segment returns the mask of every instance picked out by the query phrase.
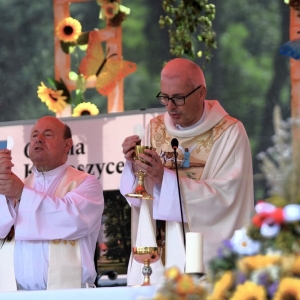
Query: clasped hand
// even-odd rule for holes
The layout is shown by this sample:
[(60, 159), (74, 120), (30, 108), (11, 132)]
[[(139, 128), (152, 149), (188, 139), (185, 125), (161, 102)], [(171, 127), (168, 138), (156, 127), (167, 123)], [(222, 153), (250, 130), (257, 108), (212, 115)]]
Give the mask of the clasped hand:
[(161, 185), (163, 180), (164, 168), (162, 164), (161, 160), (157, 153), (153, 150), (147, 149), (144, 150), (145, 154), (139, 154), (140, 158), (145, 161), (145, 163), (140, 160), (134, 160), (133, 158), (134, 156), (135, 146), (141, 142), (138, 135), (134, 135), (126, 138), (122, 144), (123, 152), (125, 159), (133, 163), (133, 171), (135, 172), (139, 170), (143, 171), (155, 184)]
[(20, 199), (23, 189), (24, 185), (22, 181), (11, 171), (11, 168), (15, 165), (12, 163), (12, 159), (10, 151), (6, 149), (2, 149), (4, 150), (0, 150), (0, 194), (4, 195), (7, 197), (11, 198)]

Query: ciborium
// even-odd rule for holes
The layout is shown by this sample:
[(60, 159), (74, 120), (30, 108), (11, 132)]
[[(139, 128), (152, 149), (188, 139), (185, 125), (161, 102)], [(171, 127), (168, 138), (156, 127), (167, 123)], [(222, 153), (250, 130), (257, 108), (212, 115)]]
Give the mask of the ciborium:
[(161, 253), (161, 247), (133, 247), (133, 258), (138, 262), (144, 264), (142, 269), (142, 273), (144, 276), (144, 280), (142, 284), (142, 286), (146, 286), (150, 285), (150, 277), (152, 273), (152, 269), (150, 264), (155, 262), (159, 260)]
[[(147, 200), (153, 200), (153, 196), (146, 191), (144, 181), (147, 174), (141, 170), (138, 170), (135, 174), (138, 180), (137, 179), (137, 184), (135, 187), (134, 191), (125, 195), (127, 197), (135, 198), (139, 198)], [(155, 148), (149, 146), (145, 146), (137, 145), (135, 147), (134, 157), (133, 155), (134, 160), (139, 160), (147, 164), (147, 162), (141, 158), (140, 159), (140, 154), (144, 154), (148, 155), (143, 151), (146, 149), (155, 150)]]

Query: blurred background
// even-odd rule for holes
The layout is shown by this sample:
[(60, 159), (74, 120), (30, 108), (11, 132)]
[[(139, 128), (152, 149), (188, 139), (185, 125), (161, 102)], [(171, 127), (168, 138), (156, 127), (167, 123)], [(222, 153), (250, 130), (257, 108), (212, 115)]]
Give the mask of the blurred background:
[[(213, 50), (210, 62), (201, 57), (193, 60), (203, 68), (207, 81), (208, 99), (217, 99), (230, 115), (242, 121), (248, 134), (252, 148), (255, 179), (255, 201), (265, 197), (265, 186), (260, 170), (257, 155), (272, 145), (273, 125), (272, 115), (275, 104), (279, 104), (284, 119), (291, 116), (290, 102), (291, 96), (289, 65), (289, 58), (279, 54), (279, 47), (289, 40), (289, 17), (290, 7), (281, 0), (273, 1), (247, 0), (212, 0), (208, 2), (216, 5), (216, 17), (212, 25), (216, 34), (217, 48)], [(35, 119), (45, 115), (54, 115), (37, 96), (37, 89), (41, 81), (46, 82), (47, 77), (54, 78), (54, 51), (53, 4), (52, 0), (0, 0), (0, 17), (1, 21), (0, 40), (0, 78), (1, 82), (0, 105), (0, 122)], [(123, 59), (137, 63), (137, 71), (124, 79), (124, 103), (125, 111), (161, 107), (155, 96), (159, 91), (159, 76), (163, 63), (174, 57), (169, 52), (170, 46), (168, 28), (161, 29), (159, 25), (159, 17), (165, 14), (161, 0), (123, 0), (122, 4), (131, 9), (130, 13), (122, 24), (123, 38)], [(89, 31), (96, 27), (103, 27), (99, 18), (99, 5), (94, 1), (72, 4), (70, 8), (71, 16), (81, 22), (84, 31)], [(86, 91), (86, 100), (96, 104), (100, 111), (100, 115), (107, 113), (107, 99), (92, 89)], [(126, 227), (131, 227), (127, 220)]]

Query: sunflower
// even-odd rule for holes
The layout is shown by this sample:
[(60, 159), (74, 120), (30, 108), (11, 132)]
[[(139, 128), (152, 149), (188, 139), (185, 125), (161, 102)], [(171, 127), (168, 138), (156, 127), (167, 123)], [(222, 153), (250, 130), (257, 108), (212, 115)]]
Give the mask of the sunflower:
[(70, 17), (64, 19), (60, 22), (58, 24), (55, 31), (57, 36), (61, 41), (66, 42), (76, 42), (78, 38), (81, 33), (82, 27), (79, 21)]
[(231, 300), (266, 300), (266, 292), (264, 287), (249, 281), (246, 281), (243, 285), (238, 285), (236, 291), (235, 290), (233, 297), (229, 299)]
[(240, 269), (244, 271), (249, 270), (253, 270), (267, 267), (272, 265), (277, 264), (280, 262), (280, 256), (274, 255), (257, 255), (253, 256), (247, 256), (243, 258), (238, 262)]
[(109, 3), (105, 4), (104, 9), (104, 14), (106, 18), (110, 19), (112, 18), (118, 13), (119, 9), (119, 3), (115, 2), (111, 3)]
[(99, 111), (97, 107), (93, 104), (89, 102), (85, 102), (81, 103), (75, 107), (72, 115), (73, 117), (87, 115), (95, 115), (99, 114)]
[(183, 296), (186, 295), (194, 293), (195, 291), (196, 286), (192, 277), (187, 274), (184, 274), (178, 278), (175, 290), (178, 294)]
[(300, 273), (300, 255), (297, 255), (296, 259), (295, 260), (294, 264), (292, 268), (292, 272), (295, 274), (299, 275)]
[(223, 274), (223, 275), (216, 283), (214, 286), (213, 294), (212, 295), (212, 299), (224, 299), (225, 297), (226, 292), (230, 289), (233, 283), (233, 276), (232, 272), (228, 271)]
[(282, 300), (287, 299), (300, 300), (300, 279), (290, 277), (286, 277), (281, 280), (279, 284), (278, 289), (275, 294), (274, 296), (274, 300)]
[(181, 274), (180, 270), (176, 267), (172, 267), (170, 268), (165, 271), (165, 275), (167, 279), (176, 281), (180, 278)]
[(48, 88), (42, 81), (41, 84), (38, 88), (38, 89), (37, 93), (42, 102), (45, 102), (49, 109), (56, 113), (61, 111), (65, 108), (67, 104), (66, 99), (67, 101), (67, 97), (63, 95), (63, 90), (53, 90), (52, 88)]

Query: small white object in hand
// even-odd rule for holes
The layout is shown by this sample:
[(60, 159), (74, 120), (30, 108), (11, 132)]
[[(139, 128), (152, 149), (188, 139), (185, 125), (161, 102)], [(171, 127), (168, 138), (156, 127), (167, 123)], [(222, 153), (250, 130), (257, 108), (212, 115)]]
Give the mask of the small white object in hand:
[(14, 141), (12, 137), (11, 136), (7, 136), (7, 149), (12, 150), (12, 149), (14, 145)]
[(140, 138), (141, 141), (144, 135), (144, 129), (142, 125), (140, 124), (136, 124), (133, 129), (133, 131), (134, 135), (138, 135)]

